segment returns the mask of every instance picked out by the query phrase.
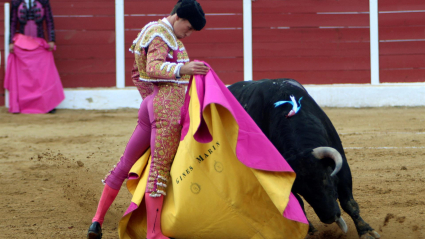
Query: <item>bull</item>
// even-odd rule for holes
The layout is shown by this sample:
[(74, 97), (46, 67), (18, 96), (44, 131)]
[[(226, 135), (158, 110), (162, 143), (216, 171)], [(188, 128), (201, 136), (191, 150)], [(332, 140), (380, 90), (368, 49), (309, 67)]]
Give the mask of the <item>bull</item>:
[[(266, 79), (258, 81), (240, 82), (230, 85), (229, 89), (243, 107), (287, 161), (296, 173), (296, 179), (291, 190), (298, 200), (305, 213), (302, 197), (311, 205), (321, 222), (328, 224), (336, 222), (343, 231), (347, 233), (347, 226), (341, 215), (341, 211), (337, 202), (338, 198), (341, 208), (353, 219), (360, 239), (372, 239), (381, 238), (378, 233), (361, 218), (359, 207), (353, 196), (352, 189), (352, 176), (339, 135), (328, 117), (300, 83), (292, 79)], [(309, 233), (313, 234), (317, 231), (309, 220)]]

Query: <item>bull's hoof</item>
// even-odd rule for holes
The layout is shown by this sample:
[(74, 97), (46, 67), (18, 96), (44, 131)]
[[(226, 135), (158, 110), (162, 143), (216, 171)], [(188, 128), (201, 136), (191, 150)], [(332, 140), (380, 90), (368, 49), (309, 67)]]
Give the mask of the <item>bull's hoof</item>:
[(368, 233), (364, 234), (359, 238), (361, 239), (377, 239), (381, 238), (379, 234), (375, 231), (369, 231)]

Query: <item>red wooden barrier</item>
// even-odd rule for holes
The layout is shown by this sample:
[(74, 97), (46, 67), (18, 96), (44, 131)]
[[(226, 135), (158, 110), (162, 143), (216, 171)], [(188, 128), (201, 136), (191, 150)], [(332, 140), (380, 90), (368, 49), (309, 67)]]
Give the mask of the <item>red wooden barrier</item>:
[(253, 32), (253, 41), (255, 44), (266, 45), (273, 43), (301, 43), (300, 47), (307, 47), (315, 42), (332, 44), (336, 47), (339, 47), (339, 44), (358, 42), (369, 42), (369, 28), (326, 28), (310, 27), (308, 28), (297, 28), (275, 29), (255, 28)]
[(391, 11), (410, 10), (423, 10), (424, 8), (424, 2), (421, 0), (402, 0), (404, 1), (396, 0), (386, 0), (384, 1), (380, 1), (379, 4), (379, 11)]
[(327, 0), (319, 1), (311, 0), (289, 1), (267, 0), (257, 0), (252, 3), (253, 21), (253, 38), (254, 80), (265, 78), (294, 78), (302, 83), (315, 84), (346, 83), (370, 83), (369, 27), (368, 1), (347, 1)]
[(328, 12), (367, 12), (369, 8), (368, 7), (368, 1), (362, 0), (319, 0), (321, 1), (313, 0), (295, 0), (291, 1), (273, 0), (255, 0), (252, 4), (253, 8), (252, 11), (254, 14), (267, 12), (270, 13), (305, 13)]
[(421, 0), (407, 0), (403, 1), (391, 0), (379, 1), (379, 34), (380, 42), (379, 46), (380, 50), (380, 82), (425, 82), (425, 76), (425, 2)]
[(381, 41), (395, 40), (398, 39), (425, 39), (425, 26), (423, 23), (422, 26), (384, 26), (379, 26), (379, 36)]
[[(125, 14), (169, 14), (177, 1), (175, 0), (149, 0), (145, 1), (131, 0), (125, 0)], [(205, 13), (238, 13), (242, 14), (243, 10), (242, 5), (242, 0), (198, 0)]]
[(57, 51), (54, 53), (55, 57), (55, 61), (64, 87), (112, 87), (116, 85), (115, 74), (115, 1), (85, 0), (56, 0), (51, 2), (50, 0), (55, 23)]
[[(369, 14), (369, 5), (367, 0), (301, 0), (293, 1), (271, 0), (257, 0), (252, 2), (253, 24), (253, 55), (254, 79), (271, 78), (293, 78), (305, 84), (370, 83)], [(55, 0), (51, 2), (55, 22), (57, 49), (55, 59), (64, 87), (115, 87), (115, 0)], [(379, 2), (379, 21), (381, 82), (423, 82), (425, 77), (425, 2), (421, 0), (386, 0)], [(188, 38), (183, 40), (191, 59), (204, 60), (211, 64), (222, 80), (227, 84), (243, 80), (243, 8), (242, 0), (199, 0), (207, 16), (207, 26), (200, 32), (195, 32)], [(150, 21), (155, 21), (169, 14), (177, 0), (125, 0), (125, 47), (128, 48), (143, 26)], [(3, 3), (8, 1), (0, 0), (0, 50), (4, 55), (4, 16)], [(130, 75), (134, 57), (131, 53), (126, 52), (126, 86), (132, 86)], [(2, 58), (0, 73), (0, 85), (4, 80), (4, 58)], [(4, 89), (0, 86), (0, 105), (4, 105)]]

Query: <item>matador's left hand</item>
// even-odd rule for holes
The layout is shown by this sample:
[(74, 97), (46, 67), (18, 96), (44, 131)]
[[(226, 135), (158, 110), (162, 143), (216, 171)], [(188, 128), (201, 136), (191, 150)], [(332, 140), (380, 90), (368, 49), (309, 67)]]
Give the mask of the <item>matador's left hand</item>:
[(48, 42), (49, 47), (49, 51), (53, 51), (55, 46), (55, 42)]

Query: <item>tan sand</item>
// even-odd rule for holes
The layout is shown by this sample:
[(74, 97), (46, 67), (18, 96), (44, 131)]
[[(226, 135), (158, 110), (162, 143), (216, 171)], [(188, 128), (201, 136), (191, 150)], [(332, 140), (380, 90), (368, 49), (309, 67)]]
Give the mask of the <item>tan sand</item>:
[[(101, 180), (119, 159), (136, 124), (138, 110), (130, 109), (106, 111), (58, 110), (56, 114), (34, 115), (9, 114), (3, 106), (0, 110), (0, 192), (0, 238), (84, 238), (93, 216), (103, 187)], [(367, 108), (363, 109), (341, 108), (326, 108), (325, 111), (333, 122), (342, 140), (353, 175), (355, 198), (360, 205), (362, 217), (386, 239), (394, 238), (405, 239), (411, 238), (425, 239), (425, 108), (400, 108)], [(358, 236), (351, 219), (346, 214), (342, 214), (350, 228), (345, 236), (335, 224), (329, 225), (322, 224), (310, 207), (306, 213), (319, 231), (308, 239), (354, 239)], [(124, 186), (106, 217), (104, 225), (104, 239), (117, 238), (118, 221), (128, 206), (131, 197)]]

